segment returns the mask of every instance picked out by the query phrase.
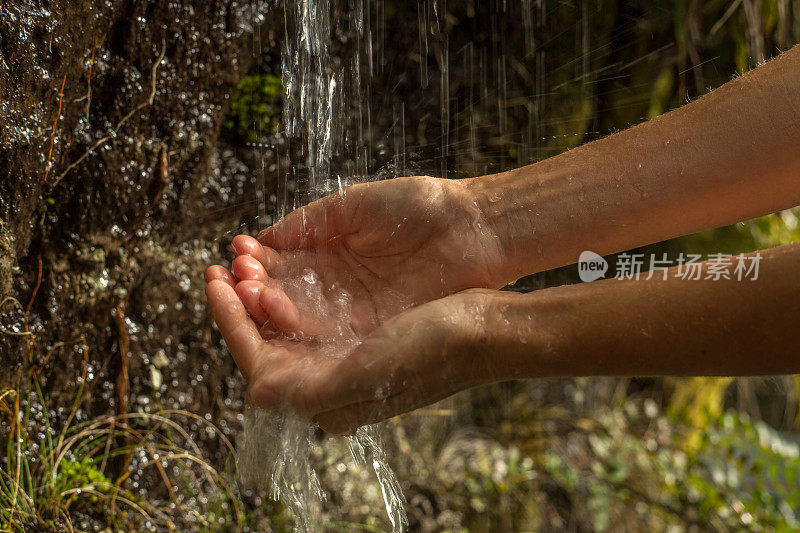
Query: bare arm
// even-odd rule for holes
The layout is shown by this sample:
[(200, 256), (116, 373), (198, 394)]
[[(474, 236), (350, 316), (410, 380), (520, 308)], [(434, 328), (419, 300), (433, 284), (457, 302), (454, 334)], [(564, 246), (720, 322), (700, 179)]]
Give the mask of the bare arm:
[(687, 105), (648, 122), (533, 165), (495, 175), (465, 180), (499, 239), (506, 255), (501, 281), (507, 283), (527, 274), (577, 262), (580, 252), (588, 248), (604, 255), (800, 205), (800, 45), (788, 52)]
[[(744, 375), (800, 372), (800, 243), (764, 252), (758, 281), (746, 281), (616, 280), (549, 289), (526, 295), (488, 290), (470, 290), (431, 300), (467, 287), (498, 287), (526, 274), (576, 262), (584, 249), (606, 254), (800, 205), (800, 46), (792, 50), (693, 103), (647, 123), (539, 163), (502, 174), (462, 181), (409, 178), (359, 186), (295, 212), (262, 235), (262, 243), (239, 240), (240, 265), (236, 276), (219, 267), (209, 268), (207, 293), (216, 321), (249, 384), (250, 400), (268, 409), (288, 405), (334, 432), (341, 432), (421, 406), (480, 383), (523, 377), (615, 375)], [(417, 307), (387, 303), (364, 340), (343, 358), (321, 357), (314, 343), (263, 341), (258, 330), (268, 318), (276, 327), (290, 299), (270, 282), (268, 272), (296, 264), (341, 265), (322, 276), (330, 284), (341, 274), (371, 289), (367, 294), (405, 294)], [(286, 331), (307, 331), (297, 319)], [(370, 309), (378, 309), (376, 302), (360, 297)], [(389, 218), (386, 206), (399, 206)]]
[[(666, 279), (620, 281), (615, 279), (542, 290), (528, 294), (480, 289), (464, 291), (411, 309), (386, 322), (346, 357), (331, 366), (317, 365), (312, 372), (290, 357), (292, 380), (281, 379), (284, 392), (291, 383), (289, 403), (301, 410), (313, 397), (315, 408), (303, 410), (327, 430), (340, 433), (417, 408), (476, 385), (511, 379), (561, 376), (768, 375), (800, 372), (800, 243), (763, 251), (758, 280), (683, 280), (673, 268)], [(266, 373), (264, 384), (275, 378)], [(268, 408), (276, 404), (262, 402)]]
[(668, 279), (608, 280), (543, 290), (528, 294), (496, 292), (488, 296), (484, 343), (474, 343), (496, 379), (549, 376), (762, 375), (799, 373), (800, 364), (800, 242), (763, 251), (758, 280), (686, 280), (676, 276), (676, 268), (670, 269)]

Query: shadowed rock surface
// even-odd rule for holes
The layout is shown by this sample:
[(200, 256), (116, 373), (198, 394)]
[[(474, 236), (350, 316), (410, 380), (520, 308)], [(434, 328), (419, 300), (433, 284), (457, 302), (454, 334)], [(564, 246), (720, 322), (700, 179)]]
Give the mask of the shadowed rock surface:
[[(43, 367), (37, 373), (47, 389), (70, 405), (88, 346), (88, 399), (102, 411), (123, 399), (124, 387), (116, 383), (121, 371), (120, 345), (128, 339), (130, 404), (146, 404), (156, 399), (201, 413), (218, 411), (223, 398), (241, 395), (212, 392), (239, 386), (232, 360), (216, 348), (204, 307), (202, 272), (206, 264), (224, 253), (219, 237), (240, 224), (243, 213), (229, 206), (253, 199), (249, 167), (218, 139), (232, 92), (254, 59), (253, 46), (269, 45), (267, 3), (227, 1), (179, 2), (42, 2), (14, 0), (0, 6), (0, 299), (6, 299), (0, 320), (5, 328), (33, 332), (39, 347), (65, 343), (48, 356), (46, 349), (29, 350), (25, 335), (0, 335), (0, 385), (10, 385), (17, 369)], [(258, 23), (262, 30), (255, 41), (252, 30)]]

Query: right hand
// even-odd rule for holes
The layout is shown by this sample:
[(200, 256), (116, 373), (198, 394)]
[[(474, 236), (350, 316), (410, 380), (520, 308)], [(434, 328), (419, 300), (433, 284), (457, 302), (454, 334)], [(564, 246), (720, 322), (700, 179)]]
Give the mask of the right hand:
[[(233, 247), (238, 256), (233, 263), (236, 290), (256, 324), (268, 322), (276, 331), (324, 334), (325, 324), (313, 315), (320, 315), (318, 306), (304, 306), (302, 290), (284, 292), (288, 285), (279, 281), (300, 279), (307, 268), (314, 271), (325, 290), (346, 291), (352, 297), (350, 325), (357, 336), (363, 337), (389, 318), (407, 308), (469, 288), (498, 288), (504, 285), (499, 273), (503, 264), (502, 245), (484, 218), (472, 193), (461, 181), (428, 177), (407, 177), (356, 185), (297, 209), (273, 226), (261, 232), (257, 240), (246, 236), (236, 236)], [(207, 280), (230, 278), (216, 265), (207, 271)]]

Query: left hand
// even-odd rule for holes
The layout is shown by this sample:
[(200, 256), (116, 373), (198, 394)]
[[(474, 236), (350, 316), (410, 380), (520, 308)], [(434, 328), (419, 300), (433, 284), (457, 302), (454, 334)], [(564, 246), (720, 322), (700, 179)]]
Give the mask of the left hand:
[(469, 290), (412, 308), (390, 319), (343, 355), (331, 356), (324, 351), (324, 345), (306, 336), (292, 341), (284, 337), (264, 340), (255, 321), (249, 316), (232, 283), (213, 278), (207, 286), (206, 293), (215, 319), (237, 364), (248, 381), (248, 399), (254, 405), (269, 409), (291, 409), (316, 422), (325, 430), (337, 434), (349, 433), (362, 425), (379, 421), (437, 401), (464, 389), (490, 381), (486, 366), (471, 348), (482, 334), (482, 321), (489, 291)]

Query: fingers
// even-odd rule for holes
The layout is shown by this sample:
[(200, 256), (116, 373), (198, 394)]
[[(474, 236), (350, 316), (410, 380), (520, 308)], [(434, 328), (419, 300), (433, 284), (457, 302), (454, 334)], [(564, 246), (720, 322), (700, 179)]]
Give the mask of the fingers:
[(233, 240), (231, 244), (232, 249), (239, 257), (246, 256), (250, 256), (259, 262), (267, 273), (275, 275), (279, 272), (281, 262), (279, 254), (270, 248), (262, 246), (255, 238), (245, 235), (237, 235)]
[(253, 320), (259, 328), (268, 322), (272, 328), (278, 331), (291, 332), (299, 332), (301, 328), (300, 312), (295, 305), (283, 291), (279, 288), (274, 280), (268, 280), (267, 283), (255, 280), (245, 280), (240, 282), (235, 286), (235, 290)]
[(266, 345), (263, 341), (255, 324), (248, 315), (243, 304), (232, 286), (222, 280), (214, 279), (206, 286), (205, 291), (215, 320), (237, 365), (246, 379), (251, 379), (265, 354)]
[(246, 255), (240, 255), (233, 260), (232, 265), (233, 273), (238, 280), (252, 280), (266, 282), (270, 279), (262, 263), (252, 256)]
[(243, 303), (249, 315), (256, 325), (260, 328), (269, 320), (269, 314), (262, 307), (260, 303), (260, 297), (262, 292), (268, 289), (264, 283), (254, 280), (246, 280), (238, 283), (235, 287), (235, 292)]
[(281, 330), (291, 332), (300, 330), (301, 326), (300, 312), (296, 306), (282, 290), (276, 289), (266, 289), (261, 291), (259, 298), (259, 307), (270, 317), (272, 325)]
[(205, 270), (204, 277), (207, 283), (216, 280), (222, 281), (233, 287), (235, 286), (237, 280), (229, 270), (219, 265), (212, 265)]
[(304, 248), (322, 243), (338, 235), (349, 233), (348, 221), (352, 221), (353, 213), (348, 212), (348, 206), (358, 205), (363, 188), (351, 187), (345, 191), (322, 198), (290, 213), (277, 223), (261, 232), (258, 236), (258, 241), (262, 244), (279, 250)]
[(269, 273), (276, 274), (280, 267), (280, 256), (274, 250), (264, 247), (254, 238), (244, 235), (238, 235), (233, 239), (232, 246), (237, 256), (232, 263), (232, 272), (219, 265), (214, 265), (207, 268), (204, 274), (206, 282), (210, 282), (214, 280), (221, 280), (232, 286), (236, 286), (237, 280), (256, 280), (265, 282), (269, 281)]

